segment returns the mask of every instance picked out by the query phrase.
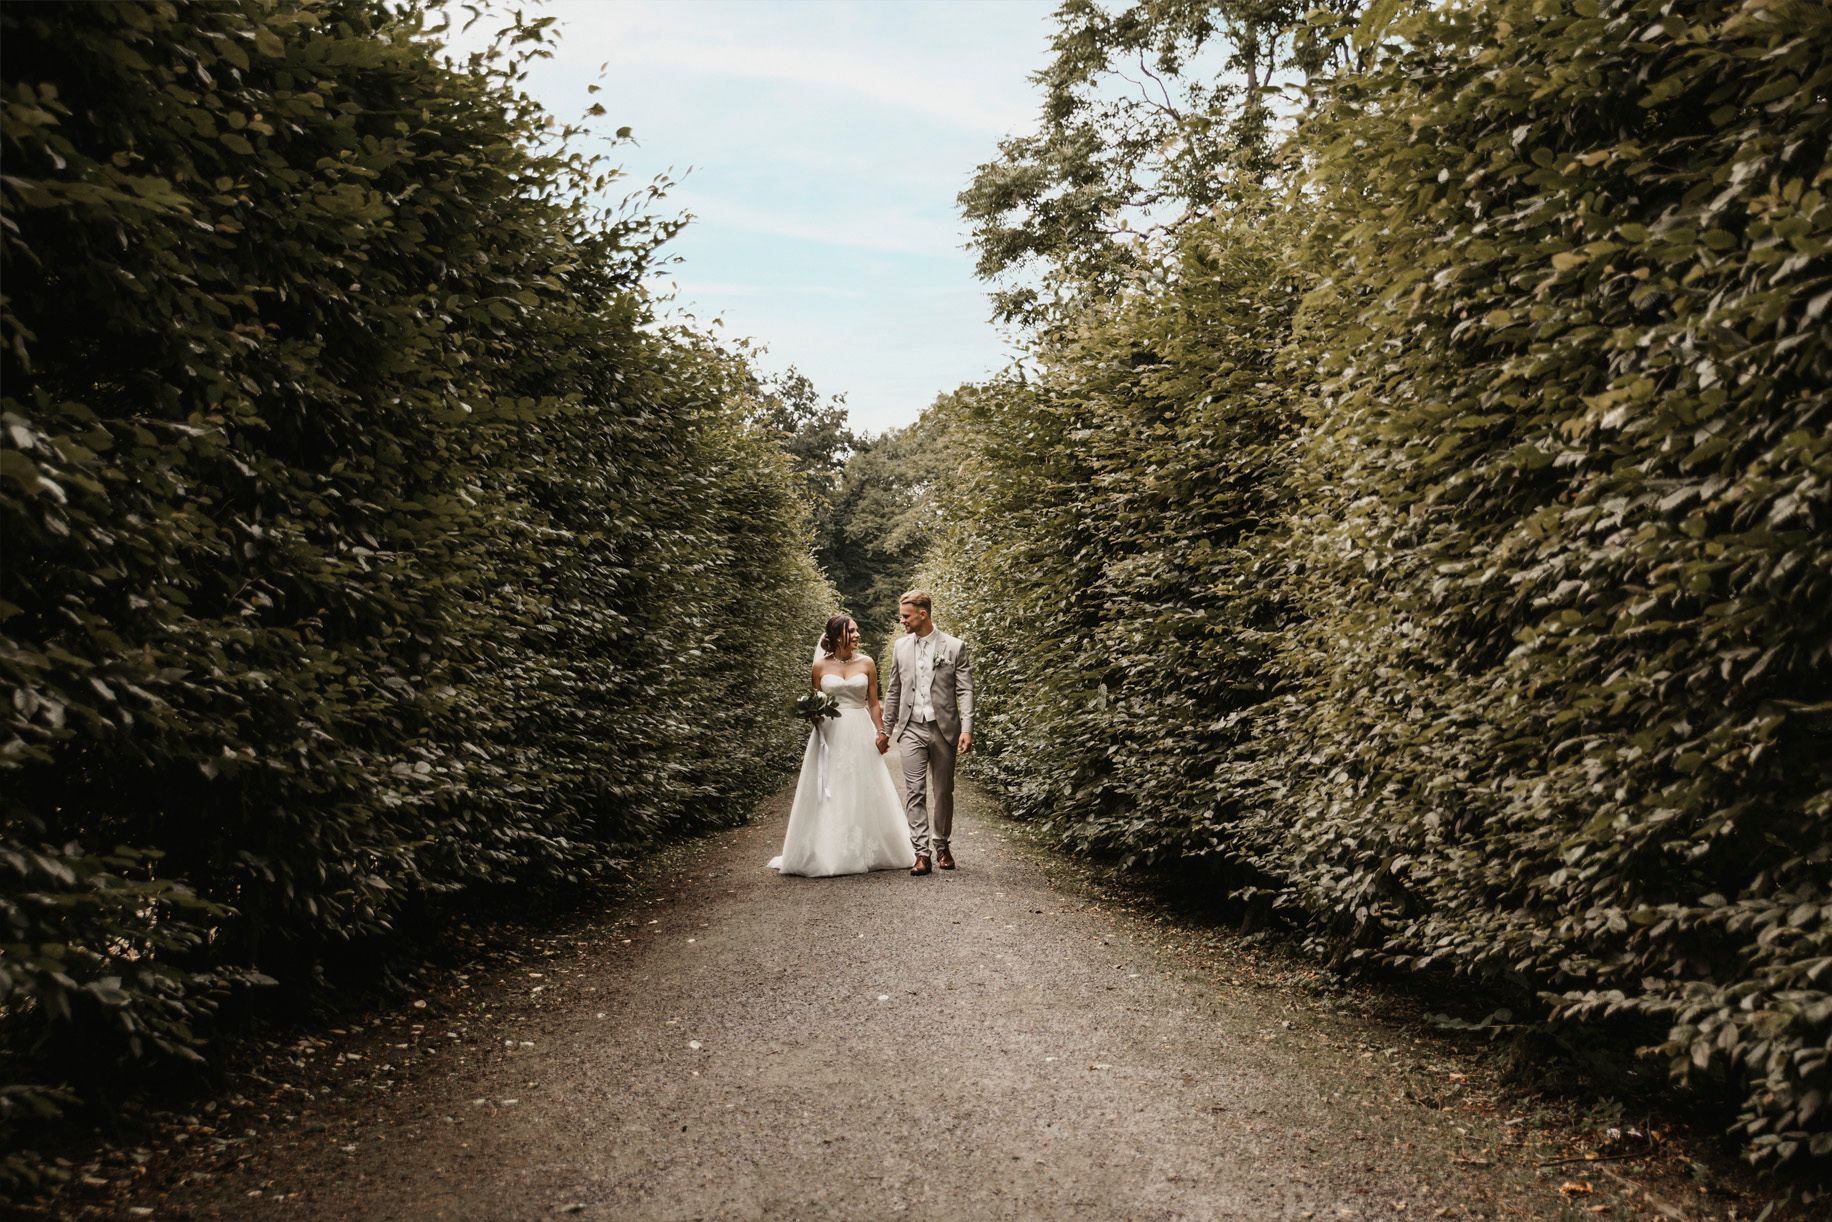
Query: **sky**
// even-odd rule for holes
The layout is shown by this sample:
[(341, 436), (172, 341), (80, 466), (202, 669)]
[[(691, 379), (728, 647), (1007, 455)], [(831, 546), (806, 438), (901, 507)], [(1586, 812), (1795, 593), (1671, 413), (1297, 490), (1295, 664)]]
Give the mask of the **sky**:
[(525, 85), (559, 119), (577, 119), (594, 100), (608, 112), (593, 125), (607, 134), (628, 125), (638, 144), (613, 151), (633, 186), (665, 173), (678, 180), (663, 209), (688, 212), (694, 220), (666, 249), (679, 258), (652, 286), (678, 289), (676, 304), (728, 341), (750, 338), (768, 349), (758, 363), (767, 373), (797, 366), (824, 396), (844, 394), (854, 429), (874, 433), (911, 423), (938, 394), (995, 373), (1011, 360), (1011, 348), (994, 325), (955, 198), (1004, 136), (1034, 129), (1040, 100), (1028, 77), (1044, 65), (1054, 0), (552, 0), (531, 10), (558, 18), (562, 33), (554, 58), (535, 64)]

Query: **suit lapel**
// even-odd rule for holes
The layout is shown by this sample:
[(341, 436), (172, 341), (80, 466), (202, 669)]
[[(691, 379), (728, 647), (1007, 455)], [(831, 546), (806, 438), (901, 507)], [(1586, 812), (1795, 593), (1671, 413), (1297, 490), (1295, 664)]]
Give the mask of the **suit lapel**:
[(929, 698), (932, 713), (936, 712), (940, 702), (936, 699), (937, 684), (941, 671), (944, 657), (948, 656), (949, 643), (951, 638), (937, 629), (931, 657), (931, 680)]

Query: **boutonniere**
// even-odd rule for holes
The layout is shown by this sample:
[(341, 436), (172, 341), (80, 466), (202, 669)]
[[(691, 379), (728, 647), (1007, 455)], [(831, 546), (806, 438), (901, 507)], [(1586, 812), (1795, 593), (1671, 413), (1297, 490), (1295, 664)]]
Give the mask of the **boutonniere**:
[(938, 657), (934, 663), (935, 668), (940, 668), (950, 664), (950, 660), (945, 657)]

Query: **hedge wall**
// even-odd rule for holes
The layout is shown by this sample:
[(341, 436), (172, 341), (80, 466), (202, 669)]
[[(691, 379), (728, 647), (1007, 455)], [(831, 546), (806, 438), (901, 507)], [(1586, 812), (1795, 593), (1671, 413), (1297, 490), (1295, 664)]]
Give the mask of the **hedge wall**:
[[(576, 202), (615, 184), (514, 87), (517, 62), (501, 53), (448, 63), (417, 5), (269, 0), (182, 6), (152, 1), (102, 5), (8, 4), (0, 14), (4, 58), (0, 486), (0, 674), (8, 691), (0, 749), (0, 1004), (7, 1126), (68, 1088), (133, 1080), (120, 1066), (199, 1056), (215, 1007), (240, 985), (276, 981), (304, 991), (359, 946), (387, 962), (386, 936), (405, 919), (485, 885), (559, 889), (614, 869), (638, 847), (686, 827), (741, 817), (774, 770), (793, 760), (793, 728), (761, 694), (798, 688), (810, 632), (834, 597), (809, 559), (807, 519), (782, 454), (746, 421), (748, 373), (702, 340), (653, 326), (635, 286), (664, 225)], [(544, 21), (509, 32), (537, 48)]]
[(1775, 1162), (1832, 1154), (1832, 659), (1832, 175), (1827, 168), (1832, 10), (1791, 0), (1486, 1), (1405, 18), (1391, 43), (1321, 88), (1289, 151), (1305, 175), (1283, 198), (1192, 225), (1156, 280), (1057, 329), (1040, 350), (1041, 378), (980, 388), (975, 470), (953, 493), (957, 535), (937, 556), (936, 584), (968, 612), (988, 678), (983, 740), (987, 772), (1074, 845), (1144, 861), (1215, 860), (1229, 889), (1269, 895), (1324, 954), (1453, 972), (1533, 997), (1573, 1036), (1605, 1023), (1646, 1030), (1679, 1079), (1703, 1078), (1744, 1101), (1738, 1129), (1753, 1157)]
[(984, 773), (1006, 789), (1020, 812), (1045, 812), (1070, 845), (1129, 864), (1162, 864), (1226, 851), (1227, 863), (1255, 867), (1235, 881), (1252, 886), (1263, 841), (1285, 763), (1267, 750), (1263, 718), (1282, 716), (1269, 697), (1276, 688), (1278, 627), (1290, 617), (1280, 538), (1298, 411), (1276, 365), (1302, 287), (1282, 252), (1296, 239), (1284, 218), (1266, 215), (1199, 227), (1175, 253), (1180, 272), (1160, 294), (1134, 296), (1102, 309), (1047, 350), (1048, 375), (1040, 385), (992, 384), (966, 396), (944, 426), (971, 439), (978, 451), (952, 515), (966, 521), (933, 559), (939, 618), (966, 625), (986, 689), (977, 717)]

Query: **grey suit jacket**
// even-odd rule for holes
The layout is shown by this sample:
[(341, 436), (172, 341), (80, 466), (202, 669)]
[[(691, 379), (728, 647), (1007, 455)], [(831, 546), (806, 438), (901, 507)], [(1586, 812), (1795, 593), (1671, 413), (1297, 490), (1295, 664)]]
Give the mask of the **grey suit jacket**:
[[(972, 732), (973, 690), (967, 646), (960, 639), (933, 629), (936, 638), (930, 704), (938, 729), (950, 739)], [(906, 633), (893, 644), (891, 671), (884, 701), (884, 720), (894, 741), (909, 721), (914, 704), (915, 665), (915, 636)]]

